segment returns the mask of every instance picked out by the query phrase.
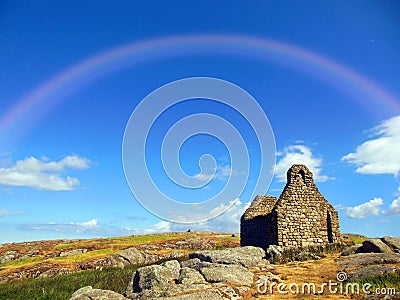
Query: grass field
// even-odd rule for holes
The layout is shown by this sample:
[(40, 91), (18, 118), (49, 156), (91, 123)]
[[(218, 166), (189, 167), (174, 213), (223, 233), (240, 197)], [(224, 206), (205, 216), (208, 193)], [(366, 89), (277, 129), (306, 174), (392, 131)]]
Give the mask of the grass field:
[(22, 281), (0, 284), (0, 299), (9, 300), (23, 300), (32, 299), (39, 300), (43, 299), (54, 300), (69, 299), (76, 290), (82, 287), (90, 285), (94, 288), (105, 289), (112, 290), (119, 293), (124, 293), (126, 286), (137, 267), (129, 266), (123, 269), (113, 268), (105, 269), (101, 271), (99, 270), (83, 271), (67, 275), (62, 275), (50, 278), (27, 279)]

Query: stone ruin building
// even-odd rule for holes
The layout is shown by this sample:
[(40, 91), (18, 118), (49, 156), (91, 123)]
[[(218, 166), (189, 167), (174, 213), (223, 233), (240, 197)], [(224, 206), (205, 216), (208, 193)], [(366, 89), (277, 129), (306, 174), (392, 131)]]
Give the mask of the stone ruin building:
[(269, 245), (277, 245), (285, 247), (303, 247), (311, 245), (334, 243), (339, 241), (340, 232), (339, 227), (338, 215), (334, 208), (324, 197), (319, 191), (313, 180), (313, 175), (305, 165), (294, 164), (287, 172), (287, 183), (278, 200), (275, 196), (257, 195), (250, 206), (245, 212), (241, 218), (241, 246), (256, 246), (267, 249)]

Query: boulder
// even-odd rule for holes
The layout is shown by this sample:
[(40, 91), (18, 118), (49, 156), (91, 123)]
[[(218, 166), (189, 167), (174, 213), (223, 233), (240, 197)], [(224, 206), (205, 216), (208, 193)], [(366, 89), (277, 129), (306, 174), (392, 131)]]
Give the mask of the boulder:
[(369, 239), (364, 241), (363, 240), (362, 246), (357, 251), (357, 253), (393, 253), (393, 252), (389, 246), (388, 246), (383, 242), (379, 239)]
[(7, 251), (2, 255), (0, 255), (0, 264), (3, 264), (15, 259), (19, 258), (19, 254), (15, 251)]
[(301, 251), (301, 252), (295, 255), (295, 260), (298, 261), (315, 260), (321, 259), (321, 256), (306, 250), (305, 251)]
[(145, 291), (151, 292), (151, 297), (170, 296), (168, 292), (169, 284), (178, 280), (180, 275), (180, 265), (178, 261), (172, 260), (159, 265), (152, 265), (144, 267), (138, 269), (132, 277), (129, 283), (125, 295), (133, 299), (134, 293), (139, 293)]
[(270, 261), (272, 263), (277, 263), (281, 261), (283, 249), (280, 246), (276, 245), (269, 245), (269, 246), (266, 251), (266, 259)]
[(210, 283), (214, 283), (221, 282), (237, 286), (251, 286), (253, 282), (253, 278), (254, 276), (252, 272), (245, 268), (241, 266), (237, 265), (226, 265), (220, 264), (222, 265), (218, 265), (211, 267), (200, 268), (200, 273), (204, 276), (205, 280)]
[(400, 238), (390, 237), (391, 236), (386, 236), (381, 239), (381, 240), (392, 249), (393, 249), (394, 252), (399, 253), (400, 253)]
[(74, 292), (70, 300), (128, 300), (122, 295), (109, 290), (94, 289), (90, 286), (86, 286)]
[(85, 253), (89, 250), (85, 249), (72, 249), (74, 250), (65, 251), (60, 253), (59, 255), (60, 257), (71, 256), (78, 255), (84, 253)]
[(245, 267), (250, 267), (254, 266), (258, 264), (262, 261), (265, 256), (265, 252), (262, 248), (250, 246), (244, 246), (246, 247), (232, 248), (224, 250), (210, 251), (201, 251), (192, 253), (188, 256), (191, 258), (198, 258), (202, 261), (213, 263), (224, 264), (234, 264), (241, 265)]
[(125, 262), (126, 264), (137, 265), (142, 265), (151, 264), (156, 262), (160, 260), (159, 256), (150, 254), (144, 253), (140, 251), (134, 247), (130, 247), (132, 248), (125, 249), (116, 253), (113, 257), (117, 260), (121, 260)]
[(351, 255), (356, 253), (361, 246), (362, 248), (362, 245), (360, 244), (355, 244), (357, 245), (352, 245), (346, 248), (342, 251), (341, 256), (346, 256)]

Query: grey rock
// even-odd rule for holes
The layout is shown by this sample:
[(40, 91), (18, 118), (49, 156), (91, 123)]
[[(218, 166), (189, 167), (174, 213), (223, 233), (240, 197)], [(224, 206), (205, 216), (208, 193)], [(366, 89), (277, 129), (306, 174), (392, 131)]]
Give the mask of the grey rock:
[(265, 252), (262, 248), (250, 246), (244, 246), (246, 247), (232, 248), (224, 250), (210, 251), (203, 251), (191, 253), (189, 256), (191, 258), (198, 258), (202, 261), (213, 263), (224, 264), (234, 264), (241, 265), (245, 267), (251, 267), (256, 265), (262, 261), (265, 256)]
[(389, 273), (397, 271), (395, 267), (390, 265), (369, 265), (371, 266), (366, 266), (358, 269), (352, 270), (347, 272), (348, 278), (352, 280), (355, 279), (359, 279), (368, 277), (372, 277)]
[(362, 246), (357, 251), (357, 253), (393, 253), (389, 246), (388, 246), (383, 242), (379, 239), (370, 239), (363, 241)]
[(227, 298), (228, 299), (234, 300), (242, 298), (240, 296), (232, 287), (228, 286), (223, 286), (219, 288), (219, 291), (221, 291), (223, 296)]
[(19, 258), (19, 254), (15, 251), (7, 251), (2, 255), (0, 257), (0, 264), (3, 264), (16, 259)]
[(195, 258), (191, 259), (184, 261), (181, 262), (181, 267), (188, 267), (194, 269), (198, 271), (201, 269), (199, 268), (207, 267), (211, 267), (219, 264), (213, 263), (202, 261), (198, 258)]
[(363, 245), (359, 244), (355, 244), (357, 245), (353, 245), (346, 248), (342, 251), (341, 256), (346, 256), (351, 255), (356, 253), (358, 249)]
[(144, 267), (138, 269), (132, 277), (128, 285), (126, 292), (126, 296), (132, 298), (134, 295), (134, 293), (139, 293), (144, 291), (148, 291), (152, 297), (171, 296), (168, 290), (170, 283), (178, 280), (180, 275), (180, 265), (178, 261), (174, 260), (172, 261), (168, 261), (160, 265), (152, 265)]
[(181, 268), (180, 263), (176, 260), (170, 260), (172, 261), (167, 261), (159, 265), (164, 268), (164, 275), (169, 278), (174, 280), (178, 280), (180, 276), (180, 272)]
[(186, 267), (183, 267), (181, 270), (180, 278), (179, 279), (179, 283), (184, 284), (193, 284), (206, 283), (206, 282), (204, 278), (199, 272), (194, 269)]
[(254, 277), (253, 273), (249, 271), (245, 268), (241, 266), (235, 265), (217, 265), (217, 266), (202, 268), (200, 269), (200, 273), (203, 275), (207, 282), (213, 283), (220, 282), (226, 283), (238, 286), (251, 286), (253, 282), (253, 277)]
[(176, 242), (176, 246), (180, 249), (190, 249), (197, 250), (214, 249), (216, 245), (215, 244), (215, 243), (210, 241), (197, 238), (190, 238), (183, 241), (178, 241)]
[(204, 290), (206, 291), (201, 291), (193, 293), (177, 296), (164, 298), (160, 298), (160, 299), (167, 300), (222, 300), (226, 299), (221, 296), (217, 291), (213, 290)]
[(283, 251), (282, 247), (281, 247), (277, 245), (269, 245), (269, 246), (266, 251), (266, 259), (267, 259), (272, 263), (276, 263), (280, 262), (282, 255), (282, 251)]
[(391, 236), (386, 236), (381, 239), (381, 240), (392, 249), (393, 249), (394, 252), (399, 253), (400, 251), (400, 238), (390, 237)]
[(148, 254), (140, 251), (134, 247), (132, 247), (118, 252), (109, 258), (112, 262), (112, 265), (119, 267), (122, 267), (126, 265), (138, 265), (138, 266), (150, 264), (154, 263), (160, 260), (160, 257), (157, 255)]
[(339, 257), (338, 262), (339, 266), (343, 269), (347, 269), (349, 268), (361, 266), (365, 266), (377, 264), (395, 264), (400, 263), (400, 255), (393, 253), (360, 253), (343, 257)]
[(171, 252), (169, 256), (170, 258), (174, 259), (179, 258), (184, 256), (186, 255), (182, 252), (176, 251), (172, 252)]
[(62, 252), (58, 255), (61, 257), (70, 256), (78, 255), (84, 253), (85, 253), (89, 250), (85, 249), (73, 249), (73, 250)]
[(322, 257), (314, 253), (307, 251), (301, 251), (301, 252), (295, 255), (295, 260), (298, 261), (315, 260), (317, 260), (321, 258)]
[(122, 295), (109, 290), (94, 289), (90, 286), (88, 286), (80, 289), (73, 293), (72, 298), (71, 296), (70, 300), (125, 300), (128, 298), (126, 298)]

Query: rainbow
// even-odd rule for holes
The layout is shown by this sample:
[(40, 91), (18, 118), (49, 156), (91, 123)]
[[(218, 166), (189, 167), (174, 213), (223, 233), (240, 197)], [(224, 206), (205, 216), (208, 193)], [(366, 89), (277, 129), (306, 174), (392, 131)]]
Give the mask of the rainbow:
[(66, 91), (71, 91), (100, 77), (127, 66), (162, 58), (206, 53), (236, 55), (277, 62), (310, 74), (338, 88), (351, 95), (351, 99), (357, 102), (366, 109), (376, 110), (378, 108), (390, 114), (400, 113), (400, 102), (393, 96), (371, 81), (357, 73), (329, 59), (304, 49), (288, 44), (268, 39), (242, 36), (218, 35), (192, 35), (190, 36), (175, 36), (136, 42), (109, 50), (89, 58), (63, 71), (17, 101), (15, 105), (0, 118), (0, 137), (18, 126), (22, 126), (23, 121), (32, 117), (31, 111), (43, 111), (65, 98)]

